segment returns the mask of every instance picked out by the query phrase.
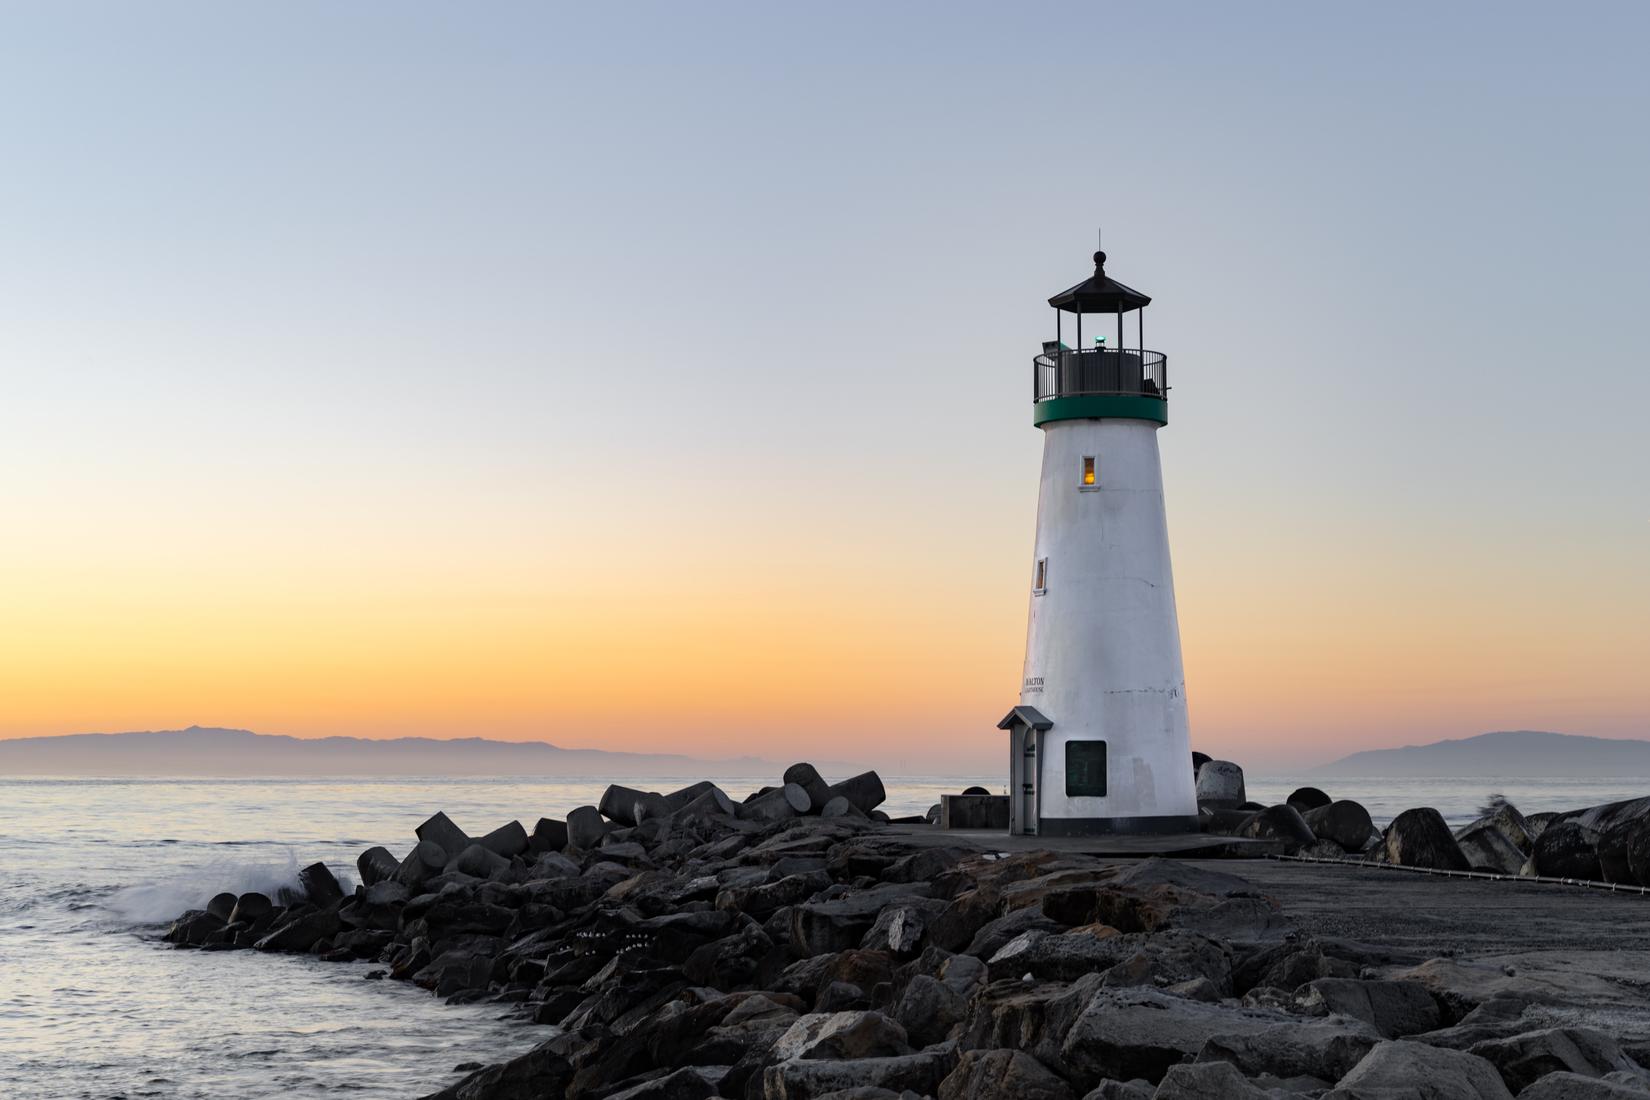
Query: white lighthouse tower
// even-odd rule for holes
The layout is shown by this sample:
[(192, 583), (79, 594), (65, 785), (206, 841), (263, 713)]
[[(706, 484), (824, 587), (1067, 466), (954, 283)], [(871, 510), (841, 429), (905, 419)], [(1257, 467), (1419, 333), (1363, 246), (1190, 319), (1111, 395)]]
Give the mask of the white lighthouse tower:
[[(1106, 276), (1104, 252), (1096, 252), (1094, 276), (1048, 299), (1056, 311), (1056, 336), (1033, 361), (1034, 423), (1045, 432), (1021, 702), (998, 726), (1010, 732), (1012, 833), (1041, 835), (1084, 835), (1196, 831), (1198, 822), (1180, 644), (1156, 432), (1167, 423), (1167, 368), (1164, 354), (1124, 345), (1124, 315), (1133, 312), (1141, 335), (1147, 296)], [(1086, 345), (1083, 319), (1096, 314), (1116, 316), (1115, 345), (1107, 324), (1091, 324)], [(1063, 343), (1067, 313), (1075, 315), (1074, 347)]]

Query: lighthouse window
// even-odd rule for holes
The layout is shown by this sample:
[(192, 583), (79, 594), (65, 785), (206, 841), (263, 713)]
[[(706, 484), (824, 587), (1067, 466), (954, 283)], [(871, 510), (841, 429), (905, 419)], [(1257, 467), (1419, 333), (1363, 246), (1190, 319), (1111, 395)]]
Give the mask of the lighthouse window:
[(1098, 460), (1096, 456), (1083, 456), (1082, 465), (1079, 490), (1093, 490), (1099, 488), (1098, 469)]
[(1035, 566), (1033, 595), (1042, 595), (1046, 591), (1047, 583), (1047, 559), (1038, 559)]
[(1066, 796), (1071, 797), (1105, 797), (1107, 792), (1106, 764), (1107, 760), (1106, 741), (1074, 741), (1066, 743)]

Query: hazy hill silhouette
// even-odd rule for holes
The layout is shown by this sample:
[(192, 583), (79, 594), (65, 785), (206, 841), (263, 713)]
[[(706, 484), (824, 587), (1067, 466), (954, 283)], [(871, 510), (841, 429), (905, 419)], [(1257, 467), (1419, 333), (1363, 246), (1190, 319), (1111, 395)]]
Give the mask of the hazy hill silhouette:
[[(0, 775), (171, 776), (449, 776), (510, 775), (560, 777), (658, 776), (662, 777), (759, 776), (774, 782), (786, 765), (749, 756), (709, 761), (682, 755), (629, 753), (564, 748), (545, 742), (506, 742), (475, 737), (448, 740), (417, 737), (378, 739), (347, 737), (306, 738), (260, 734), (245, 730), (193, 727), (181, 730), (79, 734), (0, 741)], [(854, 766), (816, 762), (826, 774), (844, 773)]]
[(1352, 777), (1428, 777), (1610, 778), (1650, 776), (1650, 741), (1602, 738), (1541, 731), (1496, 731), (1462, 739), (1355, 753), (1314, 770), (1321, 773)]

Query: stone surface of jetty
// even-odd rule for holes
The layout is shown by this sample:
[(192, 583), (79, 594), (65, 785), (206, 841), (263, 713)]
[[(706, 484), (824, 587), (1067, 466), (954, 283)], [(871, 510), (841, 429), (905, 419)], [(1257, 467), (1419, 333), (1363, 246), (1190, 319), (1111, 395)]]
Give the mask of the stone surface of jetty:
[(1477, 859), (1540, 861), (1540, 837), (1557, 830), (1551, 858), (1593, 859), (1631, 875), (1640, 814), (1629, 807), (1536, 820), (1501, 805), (1456, 838), (1433, 811), (1402, 816), (1379, 835), (1361, 808), (1306, 787), (1275, 808), (1246, 803), (1237, 766), (1212, 760), (1206, 826), (1256, 850), (1320, 853), (1335, 863), (1101, 858), (1068, 837), (1056, 842), (933, 829), (920, 818), (888, 822), (874, 772), (832, 783), (803, 763), (741, 802), (707, 782), (669, 792), (612, 787), (598, 805), (526, 828), (514, 821), (478, 834), (439, 813), (417, 828), (404, 856), (376, 847), (358, 858), (359, 886), (314, 863), (277, 896), (220, 894), (176, 920), (167, 938), (179, 946), (307, 953), (325, 960), (374, 962), (366, 976), (411, 982), (453, 1002), (492, 1001), (546, 1032), (528, 1054), (468, 1073), (430, 1100), (709, 1100), (986, 1100), (1199, 1100), (1650, 1097), (1649, 900), (1517, 878), (1444, 878), (1398, 871), (1405, 859), (1475, 868)]

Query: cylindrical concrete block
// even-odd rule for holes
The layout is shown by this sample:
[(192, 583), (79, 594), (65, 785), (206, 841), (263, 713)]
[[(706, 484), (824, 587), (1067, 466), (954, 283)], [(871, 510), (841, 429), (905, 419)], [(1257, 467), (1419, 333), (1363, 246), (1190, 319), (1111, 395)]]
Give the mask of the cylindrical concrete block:
[(811, 763), (799, 762), (786, 769), (783, 776), (784, 783), (793, 783), (801, 787), (810, 797), (810, 813), (819, 814), (831, 795), (829, 786)]
[(1233, 762), (1220, 760), (1210, 760), (1200, 768), (1197, 777), (1196, 793), (1198, 805), (1219, 809), (1234, 809), (1239, 807), (1247, 800), (1242, 768)]
[(874, 771), (867, 771), (833, 785), (829, 789), (832, 797), (840, 796), (846, 798), (862, 813), (868, 815), (886, 799), (886, 793), (879, 775)]
[(609, 786), (604, 792), (598, 805), (599, 812), (610, 820), (624, 826), (636, 826), (635, 806), (644, 796), (655, 792), (646, 792), (615, 784)]
[(799, 785), (788, 783), (742, 805), (739, 810), (739, 817), (749, 820), (772, 822), (797, 817), (807, 812), (811, 807), (811, 803), (805, 791)]
[(568, 813), (566, 820), (569, 847), (587, 851), (596, 848), (607, 834), (608, 826), (601, 813), (595, 806), (581, 806)]

